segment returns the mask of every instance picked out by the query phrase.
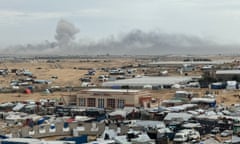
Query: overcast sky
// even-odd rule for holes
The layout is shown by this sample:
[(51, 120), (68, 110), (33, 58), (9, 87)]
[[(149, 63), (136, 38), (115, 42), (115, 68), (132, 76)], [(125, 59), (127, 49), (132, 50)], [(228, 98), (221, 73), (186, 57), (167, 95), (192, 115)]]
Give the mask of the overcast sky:
[(17, 44), (38, 43), (45, 40), (54, 41), (54, 37), (57, 23), (60, 19), (64, 19), (74, 24), (80, 31), (77, 36), (77, 38), (100, 39), (112, 35), (117, 35), (126, 33), (134, 29), (139, 29), (143, 31), (152, 31), (156, 30), (165, 32), (166, 33), (178, 33), (198, 36), (210, 40), (216, 41), (220, 43), (236, 43), (240, 44), (240, 0), (0, 0), (0, 43), (2, 47), (5, 46)]

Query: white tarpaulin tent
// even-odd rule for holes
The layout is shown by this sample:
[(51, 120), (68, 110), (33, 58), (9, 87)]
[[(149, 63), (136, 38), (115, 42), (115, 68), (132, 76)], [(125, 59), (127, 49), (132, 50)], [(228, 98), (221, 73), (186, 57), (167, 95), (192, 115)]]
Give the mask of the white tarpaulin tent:
[(15, 107), (14, 106), (12, 110), (14, 111), (18, 111), (22, 109), (22, 108), (26, 105), (22, 103), (18, 103)]
[(227, 81), (227, 84), (226, 89), (236, 89), (237, 87), (237, 81)]

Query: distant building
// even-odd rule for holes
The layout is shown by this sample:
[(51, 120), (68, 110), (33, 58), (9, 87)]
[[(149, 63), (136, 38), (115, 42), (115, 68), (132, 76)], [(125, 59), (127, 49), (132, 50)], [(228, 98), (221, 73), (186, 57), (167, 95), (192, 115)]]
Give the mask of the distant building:
[(130, 107), (137, 107), (142, 106), (147, 107), (150, 105), (151, 99), (150, 93), (146, 92), (148, 91), (137, 90), (117, 89), (87, 89), (89, 90), (84, 90), (80, 91), (77, 95), (77, 101), (76, 101), (78, 106), (89, 107), (107, 108), (111, 108), (113, 109), (117, 108)]
[(198, 76), (163, 76), (165, 77), (161, 76), (157, 77), (158, 76), (153, 77), (147, 76), (141, 76), (143, 77), (138, 77), (134, 78), (121, 80), (111, 81), (104, 82), (102, 85), (104, 87), (115, 87), (128, 86), (131, 88), (142, 88), (146, 85), (150, 85), (154, 88), (155, 87), (164, 88), (170, 86), (174, 84), (182, 83), (186, 83), (195, 79), (198, 79), (202, 77)]
[(239, 81), (240, 79), (240, 70), (217, 70), (215, 76), (217, 80), (221, 81), (225, 81), (234, 80)]
[(228, 62), (232, 62), (230, 61), (225, 61), (227, 60), (223, 61), (164, 61), (152, 62), (147, 65), (152, 67), (155, 66), (168, 66), (181, 67), (183, 65), (195, 65), (193, 66), (201, 65), (218, 65), (223, 64)]
[(190, 72), (195, 70), (195, 66), (191, 64), (184, 64), (182, 67), (182, 71), (185, 72)]
[(212, 65), (205, 65), (201, 67), (201, 70), (204, 71), (204, 72), (213, 70), (215, 67)]

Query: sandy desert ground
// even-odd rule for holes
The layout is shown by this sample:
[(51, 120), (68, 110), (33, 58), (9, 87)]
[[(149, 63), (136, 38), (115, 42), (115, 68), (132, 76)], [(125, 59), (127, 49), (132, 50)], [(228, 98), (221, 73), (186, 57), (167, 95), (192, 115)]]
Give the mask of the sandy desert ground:
[[(88, 71), (88, 69), (96, 69), (116, 67), (124, 65), (128, 65), (134, 63), (134, 59), (117, 59), (109, 60), (101, 59), (95, 60), (91, 59), (91, 60), (86, 59), (82, 60), (76, 59), (68, 59), (54, 60), (54, 62), (47, 62), (47, 60), (40, 60), (8, 61), (0, 61), (0, 69), (4, 69), (6, 68), (10, 70), (13, 69), (23, 69), (28, 70), (32, 72), (34, 76), (41, 80), (50, 80), (53, 82), (47, 87), (53, 86), (57, 86), (64, 87), (68, 86), (73, 87), (80, 87), (81, 83), (79, 79), (85, 77), (85, 75)], [(49, 94), (45, 94), (42, 92), (33, 92), (32, 94), (16, 93), (0, 93), (0, 102), (19, 101), (28, 100), (32, 100), (59, 98), (63, 95), (69, 95), (69, 92), (56, 92)], [(18, 76), (14, 73), (10, 73), (5, 76), (0, 76), (0, 88), (6, 87), (10, 87), (11, 80), (16, 80), (20, 78), (25, 78), (22, 76)], [(103, 74), (107, 74), (101, 70), (97, 70), (96, 75), (92, 76), (93, 82), (98, 82), (97, 79), (98, 75)], [(58, 78), (56, 79), (52, 79), (53, 76)]]
[[(96, 69), (116, 67), (124, 66), (129, 65), (135, 65), (139, 64), (135, 58), (115, 58), (111, 59), (95, 59), (97, 60), (89, 59), (66, 59), (54, 60), (54, 62), (50, 61), (50, 62), (44, 59), (39, 59), (19, 61), (14, 61), (6, 60), (0, 62), (0, 69), (8, 68), (9, 70), (14, 69), (26, 69), (32, 72), (37, 79), (52, 80), (52, 86), (62, 86), (60, 87), (68, 86), (79, 87), (81, 83), (79, 79), (83, 77), (87, 73), (88, 69), (92, 69), (92, 68)], [(17, 93), (9, 93), (5, 94), (0, 92), (0, 102), (19, 101), (28, 100), (51, 99), (53, 98), (60, 99), (62, 95), (68, 95), (70, 92), (56, 92), (49, 94), (45, 94), (42, 92), (35, 92), (31, 94)], [(214, 92), (217, 96), (217, 103), (223, 103), (229, 105), (240, 102), (240, 96), (239, 98), (240, 93), (238, 90), (234, 91), (228, 91), (224, 90), (214, 91), (206, 89), (188, 89), (188, 90), (198, 94), (199, 96), (203, 96), (206, 91)], [(151, 91), (153, 97), (157, 98), (161, 100), (167, 99), (171, 98), (174, 94), (176, 90), (170, 90), (157, 90)], [(0, 76), (0, 87), (9, 87), (10, 81), (20, 77), (13, 73), (9, 73), (8, 75), (4, 76)], [(98, 85), (96, 78), (101, 74), (106, 74), (102, 71), (98, 70), (95, 76), (93, 76), (94, 81)], [(52, 79), (52, 76), (56, 76), (58, 79)]]

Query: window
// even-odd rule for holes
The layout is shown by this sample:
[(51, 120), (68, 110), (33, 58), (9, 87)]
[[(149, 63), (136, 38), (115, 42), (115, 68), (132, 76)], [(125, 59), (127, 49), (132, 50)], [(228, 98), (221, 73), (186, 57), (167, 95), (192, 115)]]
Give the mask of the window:
[(88, 98), (88, 102), (87, 100), (88, 105), (86, 106), (91, 107), (96, 107), (96, 99), (94, 98)]
[(110, 108), (115, 108), (115, 99), (107, 99), (107, 107)]
[(85, 98), (80, 98), (79, 101), (79, 106), (85, 106), (86, 105), (85, 102)]
[(104, 108), (104, 99), (98, 99), (98, 107), (100, 108)]
[(119, 99), (118, 100), (117, 107), (120, 108), (124, 108), (125, 102), (125, 100)]

